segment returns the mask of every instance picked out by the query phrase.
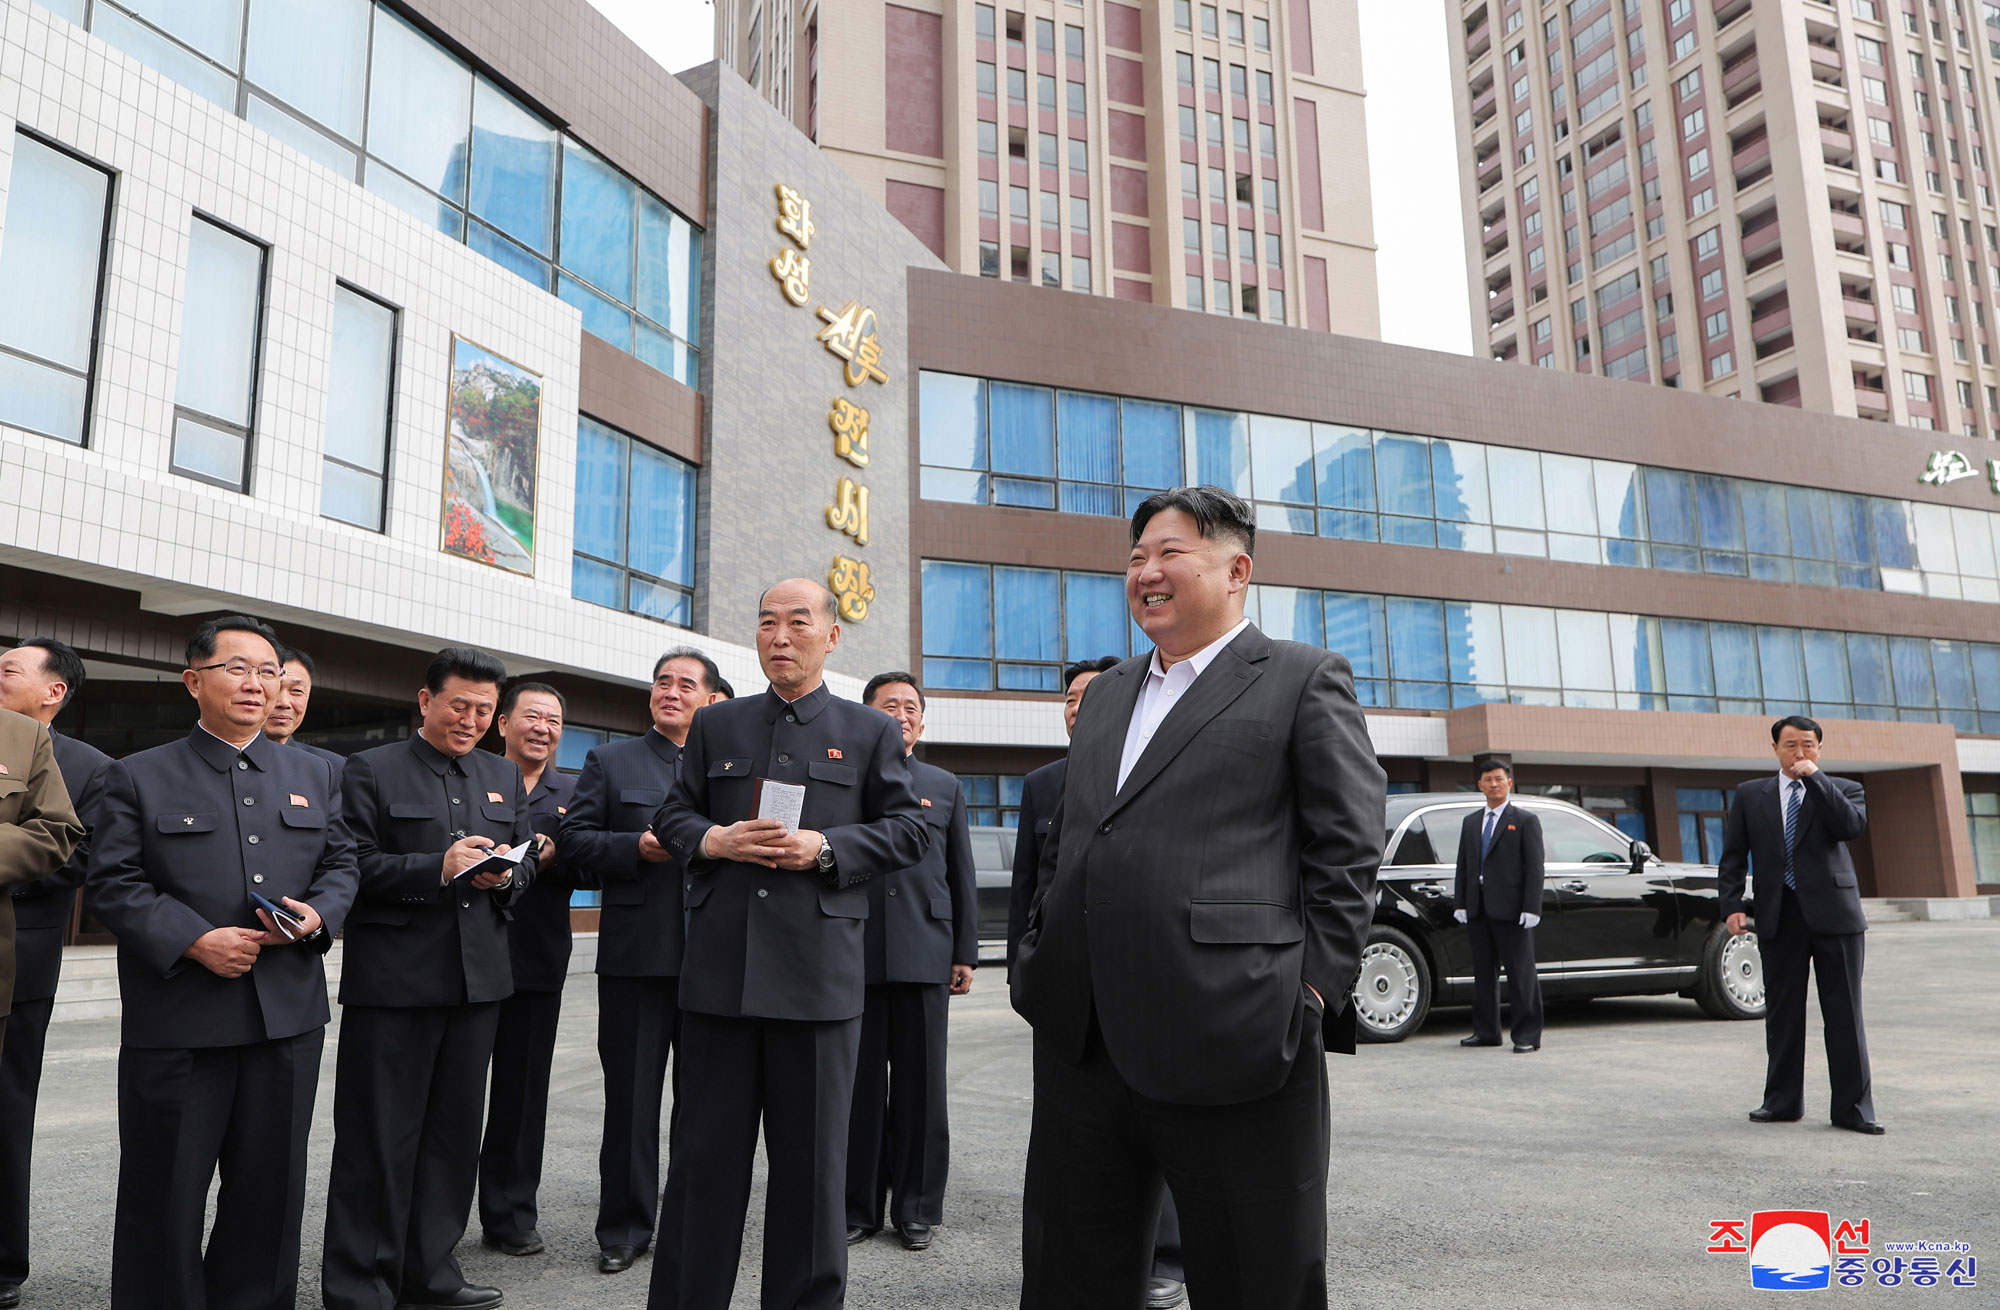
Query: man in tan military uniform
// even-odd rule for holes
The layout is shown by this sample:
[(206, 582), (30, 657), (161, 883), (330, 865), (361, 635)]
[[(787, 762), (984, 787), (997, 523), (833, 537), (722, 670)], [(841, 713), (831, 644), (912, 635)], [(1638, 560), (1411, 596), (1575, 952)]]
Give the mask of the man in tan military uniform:
[[(43, 878), (58, 870), (85, 835), (56, 765), (48, 729), (35, 720), (11, 711), (0, 710), (0, 888)], [(14, 981), (14, 913), (11, 898), (0, 894), (0, 1040), (4, 1040), (5, 1019), (10, 1010)]]

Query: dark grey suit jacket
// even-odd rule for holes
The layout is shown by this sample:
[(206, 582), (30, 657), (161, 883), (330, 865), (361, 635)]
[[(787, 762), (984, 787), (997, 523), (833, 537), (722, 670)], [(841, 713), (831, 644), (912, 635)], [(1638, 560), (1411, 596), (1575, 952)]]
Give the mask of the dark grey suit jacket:
[[(1863, 835), (1867, 825), (1864, 790), (1859, 783), (1818, 772), (1806, 777), (1793, 856), (1797, 902), (1807, 927), (1816, 934), (1849, 934), (1867, 931), (1856, 874), (1845, 843)], [(1776, 773), (1738, 786), (1726, 820), (1724, 849), (1719, 861), (1720, 911), (1725, 915), (1753, 909), (1744, 900), (1746, 874), (1754, 870), (1754, 911), (1759, 935), (1778, 932), (1784, 867), (1784, 822)]]
[(678, 776), (682, 749), (654, 728), (640, 736), (608, 742), (590, 750), (559, 837), (559, 855), (582, 888), (602, 890), (596, 973), (607, 977), (676, 977), (680, 973), (684, 949), (684, 857), (652, 864), (639, 858), (640, 837), (650, 829)]
[(931, 839), (920, 862), (872, 879), (866, 884), (869, 906), (864, 935), (867, 983), (949, 983), (953, 964), (978, 965), (977, 889), (966, 807), (957, 775), (909, 756), (907, 762)]
[(1455, 876), (1454, 909), (1466, 909), (1471, 916), (1516, 923), (1523, 912), (1541, 914), (1545, 881), (1544, 837), (1537, 815), (1510, 802), (1503, 809), (1492, 844), (1482, 864), (1479, 851), (1487, 807), (1474, 809), (1462, 823)]
[[(1235, 1104), (1269, 1095), (1282, 1085), (1304, 1040), (1352, 1050), (1351, 992), (1371, 916), (1382, 849), (1385, 777), (1373, 754), (1345, 658), (1321, 648), (1271, 639), (1252, 626), (1221, 651), (1164, 720), (1122, 788), (1115, 783), (1127, 731), (1152, 655), (1132, 658), (1100, 677), (1077, 719), (1063, 792), (1045, 847), (1041, 884), (1013, 969), (1012, 1002), (1054, 1054), (1073, 1060), (1083, 1057), (1093, 1006), (1108, 1055), (1129, 1085), (1148, 1098), (1187, 1104)], [(1334, 1011), (1323, 1015), (1302, 984), (1310, 983)]]

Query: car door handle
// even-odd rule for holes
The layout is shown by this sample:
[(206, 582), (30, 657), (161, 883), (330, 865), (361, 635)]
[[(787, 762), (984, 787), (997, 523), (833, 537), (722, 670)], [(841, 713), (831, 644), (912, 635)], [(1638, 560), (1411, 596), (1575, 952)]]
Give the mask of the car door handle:
[(1589, 884), (1582, 880), (1570, 880), (1560, 884), (1561, 889), (1575, 893), (1582, 893), (1589, 890)]
[(1444, 895), (1444, 888), (1442, 884), (1437, 882), (1423, 882), (1410, 885), (1409, 891), (1430, 895)]

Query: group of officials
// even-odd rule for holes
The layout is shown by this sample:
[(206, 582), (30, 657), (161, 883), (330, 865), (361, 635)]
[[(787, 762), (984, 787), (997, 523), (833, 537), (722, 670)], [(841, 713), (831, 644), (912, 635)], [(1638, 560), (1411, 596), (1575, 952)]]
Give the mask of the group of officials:
[[(970, 988), (977, 944), (965, 802), (952, 776), (914, 760), (925, 703), (914, 675), (878, 675), (860, 705), (833, 696), (821, 676), (840, 629), (826, 589), (792, 579), (760, 597), (756, 643), (768, 690), (732, 700), (710, 659), (683, 647), (655, 666), (648, 734), (594, 749), (575, 784), (553, 769), (564, 698), (470, 648), (439, 651), (418, 694), (418, 734), (341, 759), (298, 743), (312, 665), (255, 619), (210, 620), (189, 639), (184, 680), (200, 715), (188, 738), (113, 762), (45, 728), (83, 679), (74, 651), (41, 638), (0, 656), (0, 1000), (15, 995), (15, 1032), (0, 1026), (0, 1305), (16, 1304), (26, 1268), (26, 1150), (61, 923), (76, 883), (117, 940), (124, 1028), (117, 1084), (121, 1150), (112, 1278), (115, 1307), (290, 1306), (297, 1290), (307, 1140), (328, 1006), (322, 959), (336, 930), (346, 939), (322, 1289), (327, 1307), (486, 1307), (502, 1293), (467, 1283), (453, 1255), (476, 1199), (485, 1242), (519, 1256), (542, 1250), (535, 1204), (571, 889), (602, 892), (599, 1046), (607, 1085), (598, 1238), (607, 1274), (652, 1249), (651, 1307), (724, 1310), (734, 1291), (759, 1130), (769, 1158), (761, 1303), (772, 1310), (843, 1305), (848, 1246), (887, 1226), (919, 1250), (940, 1218), (948, 1146), (943, 1075), (945, 997)], [(1178, 1302), (1181, 1277), (1205, 1310), (1325, 1306), (1329, 1119), (1326, 1050), (1353, 1050), (1351, 990), (1372, 912), (1385, 786), (1341, 655), (1267, 637), (1244, 617), (1256, 528), (1246, 503), (1201, 486), (1154, 494), (1133, 514), (1126, 599), (1153, 652), (1067, 671), (1068, 760), (1026, 780), (1010, 949), (1012, 1004), (1033, 1025), (1034, 1097), (1022, 1234), (1024, 1310), (1096, 1310)], [(1749, 854), (1771, 987), (1770, 1078), (1756, 1121), (1798, 1118), (1806, 966), (1819, 971), (1839, 1125), (1875, 1133), (1859, 1019), (1860, 923), (1845, 843), (1866, 825), (1859, 786), (1817, 772), (1818, 724), (1791, 718), (1773, 728), (1779, 783), (1740, 790), (1722, 863), (1724, 909), (1741, 932)], [(1482, 973), (1472, 1044), (1498, 1044), (1497, 967), (1509, 970), (1517, 1052), (1540, 1046), (1531, 946), (1541, 873), (1534, 816), (1509, 805), (1510, 769), (1482, 768), (1487, 810), (1466, 820), (1456, 897)], [(660, 1110), (669, 1061), (675, 1078), (667, 1170), (657, 1202)], [(215, 1220), (203, 1251), (204, 1198), (220, 1174)], [(505, 754), (476, 749), (497, 725)]]

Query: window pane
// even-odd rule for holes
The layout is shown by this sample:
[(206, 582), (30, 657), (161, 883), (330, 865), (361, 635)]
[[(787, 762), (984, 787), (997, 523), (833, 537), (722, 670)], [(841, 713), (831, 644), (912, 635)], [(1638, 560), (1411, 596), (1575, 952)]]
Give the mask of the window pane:
[(1801, 634), (1808, 689), (1811, 702), (1816, 705), (1842, 704), (1851, 700), (1846, 645), (1841, 634), (1818, 631), (1807, 631)]
[(1326, 645), (1347, 657), (1357, 679), (1386, 678), (1389, 673), (1387, 635), (1383, 597), (1328, 591), (1325, 595)]
[(1875, 497), (1871, 504), (1872, 533), (1879, 564), (1884, 568), (1913, 569), (1917, 567), (1917, 551), (1907, 503)]
[(1098, 658), (1106, 655), (1125, 656), (1128, 652), (1128, 609), (1122, 577), (1069, 573), (1064, 576), (1064, 658), (1071, 661)]
[(702, 236), (692, 223), (649, 195), (640, 194), (639, 229), (638, 310), (687, 342), (699, 344), (699, 306)]
[(1378, 432), (1375, 443), (1375, 457), (1379, 505), (1383, 512), (1429, 519), (1432, 513), (1431, 486), (1428, 445), (1426, 438)]
[(1834, 558), (1831, 507), (1826, 492), (1813, 489), (1788, 487), (1786, 493), (1794, 556), (1803, 559), (1830, 560)]
[(632, 325), (630, 313), (573, 278), (564, 276), (558, 279), (558, 297), (582, 311), (582, 328), (622, 350), (631, 351)]
[(373, 531), (381, 531), (383, 512), (383, 480), (379, 477), (329, 462), (322, 462), (322, 515)]
[(641, 361), (692, 388), (698, 387), (699, 352), (685, 343), (653, 327), (643, 320), (635, 318), (633, 326), (635, 340), (633, 352)]
[(1668, 469), (1646, 468), (1644, 474), (1651, 538), (1655, 542), (1694, 546), (1697, 540), (1697, 526), (1692, 482), (1688, 474)]
[(1371, 511), (1376, 507), (1373, 437), (1371, 431), (1330, 424), (1314, 424), (1320, 505), (1334, 508)]
[(1325, 645), (1325, 636), (1321, 610), (1321, 595), (1318, 591), (1276, 586), (1257, 586), (1258, 627), (1268, 635), (1278, 639), (1291, 640), (1313, 645)]
[(1495, 526), (1533, 530), (1540, 530), (1546, 526), (1539, 454), (1533, 452), (1495, 446), (1487, 452)]
[(628, 592), (626, 608), (632, 612), (679, 626), (689, 626), (691, 619), (691, 599), (686, 593), (654, 583), (636, 575), (629, 575), (628, 580)]
[(1592, 468), (1600, 535), (1630, 540), (1644, 540), (1647, 535), (1641, 482), (1635, 465), (1593, 459)]
[(1958, 571), (1966, 577), (1991, 578), (1995, 576), (1994, 554), (1989, 522), (1992, 516), (1985, 512), (1953, 507), (1951, 515)]
[(1594, 500), (1592, 461), (1578, 457), (1544, 453), (1540, 458), (1547, 526), (1553, 531), (1576, 534), (1592, 534), (1598, 531)]
[(377, 474), (385, 473), (391, 378), (395, 343), (395, 312), (346, 288), (336, 286), (324, 454)]
[(361, 141), (370, 7), (366, 0), (256, 0), (250, 14), (247, 50), (247, 74), (252, 81), (296, 109), (352, 141)]
[(171, 461), (173, 468), (233, 486), (241, 486), (244, 480), (245, 441), (241, 436), (183, 417), (176, 420)]
[(109, 6), (98, 6), (90, 29), (97, 37), (213, 103), (233, 112), (236, 88), (235, 79)]
[(1975, 704), (1968, 646), (1965, 642), (1931, 641), (1930, 646), (1934, 669), (1937, 705), (1949, 709), (1971, 709)]
[[(622, 563), (625, 559), (627, 494), (626, 490), (628, 438), (587, 417), (579, 417), (576, 472), (575, 549), (606, 560)], [(619, 600), (598, 602), (618, 606)]]
[[(626, 575), (619, 569), (576, 556), (573, 561), (572, 594), (575, 598), (610, 608), (624, 609)], [(567, 732), (563, 740), (566, 746), (568, 738)]]
[(942, 655), (989, 658), (993, 651), (989, 570), (982, 566), (925, 560), (922, 565), (923, 611), (923, 649), (926, 656)]
[[(1059, 574), (1052, 570), (996, 567), (993, 575), (994, 651), (1001, 660), (1050, 661), (1060, 659), (1060, 623)], [(1003, 676), (1003, 684), (1021, 681)]]
[(1781, 556), (1790, 554), (1790, 534), (1784, 487), (1758, 482), (1744, 482), (1739, 485), (1744, 522), (1744, 544), (1748, 550), (1767, 555)]
[(1669, 692), (1676, 695), (1708, 696), (1714, 694), (1714, 688), (1706, 624), (1699, 621), (1668, 619), (1661, 624)]
[(262, 264), (262, 249), (198, 218), (191, 225), (176, 403), (239, 426), (249, 426)]
[(1611, 636), (1614, 681), (1618, 692), (1638, 699), (1628, 703), (1621, 695), (1620, 708), (1666, 708), (1656, 698), (1666, 691), (1666, 685), (1659, 619), (1612, 613), (1606, 617)]
[(470, 70), (391, 11), (378, 7), (370, 81), (368, 151), (427, 187), (462, 205), (465, 197), (466, 155), (471, 116), (472, 80)]
[(459, 212), (427, 191), (404, 178), (379, 162), (371, 161), (366, 165), (364, 185), (367, 190), (388, 201), (412, 216), (457, 240), (463, 237), (463, 218)]
[(1307, 421), (1259, 415), (1252, 418), (1253, 485), (1256, 500), (1313, 505), (1315, 476), (1312, 425)]
[(550, 255), (555, 207), (556, 131), (482, 77), (474, 87), (469, 208), (472, 212), (540, 254)]
[(1846, 642), (1854, 703), (1859, 704), (1885, 706), (1895, 704), (1886, 640), (1878, 634), (1848, 633)]
[(0, 422), (76, 443), (82, 442), (87, 385), (85, 379), (0, 351)]
[(80, 372), (89, 367), (109, 179), (105, 174), (22, 134), (15, 134), (11, 179), (5, 196), (4, 240), (0, 240), (0, 344)]
[(1906, 708), (1933, 708), (1937, 703), (1930, 653), (1930, 642), (1920, 638), (1898, 637), (1890, 641), (1891, 666), (1896, 705)]
[(1970, 650), (1976, 699), (1983, 715), (2000, 712), (2000, 646), (1975, 642)]
[(1437, 440), (1431, 443), (1431, 459), (1436, 515), (1440, 519), (1454, 522), (1484, 524), (1490, 522), (1486, 447), (1477, 443)]
[(1445, 681), (1447, 672), (1442, 606), (1436, 601), (1391, 596), (1386, 603), (1389, 644), (1393, 674), (1399, 680)]
[(1248, 416), (1234, 412), (1191, 408), (1186, 409), (1184, 423), (1187, 465), (1193, 483), (1219, 486), (1245, 497), (1250, 496)]
[(1054, 433), (1053, 392), (1048, 388), (989, 381), (988, 387), (992, 468), (994, 472), (1046, 476), (1054, 474)]
[(330, 136), (316, 129), (255, 93), (246, 97), (245, 120), (261, 130), (346, 179), (352, 180), (356, 177), (357, 155)]
[(1743, 625), (1716, 623), (1708, 626), (1715, 687), (1718, 696), (1756, 701), (1762, 694), (1758, 671), (1757, 648), (1753, 629)]
[(544, 291), (549, 289), (550, 269), (541, 260), (478, 221), (469, 221), (467, 232), (467, 243), (471, 248)]
[(1833, 524), (1837, 560), (1850, 563), (1871, 564), (1876, 561), (1870, 540), (1868, 498), (1846, 493), (1828, 493)]
[(125, 6), (231, 70), (237, 67), (242, 21), (242, 0), (124, 0)]
[[(1451, 681), (1459, 683), (1478, 684), (1503, 690), (1508, 680), (1500, 605), (1487, 603), (1446, 602), (1444, 608)], [(1407, 666), (1399, 662), (1397, 672), (1399, 677), (1422, 676), (1408, 672)]]
[(1509, 605), (1502, 608), (1507, 660), (1507, 682), (1514, 687), (1532, 687), (1555, 688), (1563, 685), (1554, 611), (1536, 607)]
[(1120, 401), (1124, 483), (1128, 486), (1159, 489), (1169, 488), (1182, 484), (1182, 469), (1179, 406), (1131, 399)]
[(1701, 544), (1712, 549), (1739, 550), (1743, 549), (1743, 531), (1735, 481), (1728, 478), (1705, 475), (1694, 479), (1699, 510)]
[(1064, 391), (1058, 393), (1058, 443), (1060, 472), (1063, 478), (1106, 484), (1118, 483), (1118, 401), (1111, 397), (1086, 393)]
[(694, 466), (635, 441), (631, 445), (630, 533), (628, 562), (631, 569), (686, 586), (692, 586), (694, 555)]
[(1613, 669), (1606, 616), (1598, 613), (1565, 610), (1555, 613), (1560, 655), (1562, 686), (1566, 689), (1608, 691), (1614, 690)]
[(968, 469), (985, 469), (987, 462), (986, 421), (983, 380), (926, 370), (920, 374), (920, 410), (921, 460), (923, 464)]
[(637, 191), (632, 183), (575, 142), (564, 139), (560, 259), (564, 268), (586, 279), (602, 291), (625, 304), (631, 304), (633, 289), (634, 228)]

